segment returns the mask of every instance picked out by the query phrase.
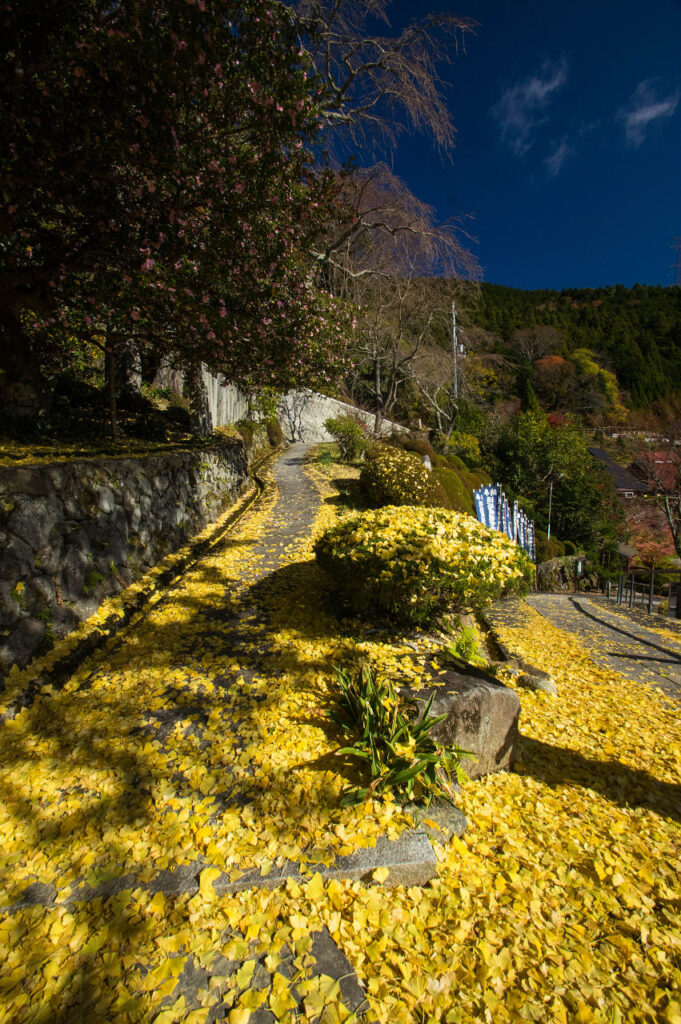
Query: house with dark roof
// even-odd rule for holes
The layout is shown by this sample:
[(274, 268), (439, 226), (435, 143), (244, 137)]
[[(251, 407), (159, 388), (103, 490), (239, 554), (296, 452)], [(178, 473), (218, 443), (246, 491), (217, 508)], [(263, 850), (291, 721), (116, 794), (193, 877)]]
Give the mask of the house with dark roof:
[(636, 477), (645, 482), (647, 490), (652, 493), (674, 491), (678, 490), (681, 480), (681, 455), (678, 451), (664, 450), (660, 451), (646, 451), (641, 453), (631, 465), (630, 470)]
[(631, 470), (615, 462), (603, 448), (590, 447), (589, 450), (591, 454), (603, 467), (613, 481), (617, 495), (623, 499), (631, 499), (648, 493), (650, 489), (647, 482), (634, 474)]

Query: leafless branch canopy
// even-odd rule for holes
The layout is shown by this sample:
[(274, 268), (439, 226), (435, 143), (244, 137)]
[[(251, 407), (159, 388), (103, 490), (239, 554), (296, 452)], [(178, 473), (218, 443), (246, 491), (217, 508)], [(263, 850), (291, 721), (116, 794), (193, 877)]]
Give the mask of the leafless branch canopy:
[(391, 0), (292, 0), (292, 5), (308, 30), (304, 43), (315, 69), (322, 81), (322, 103), (325, 126), (342, 145), (359, 144), (372, 150), (371, 157), (392, 147), (403, 130), (429, 133), (443, 154), (450, 154), (454, 144), (455, 130), (443, 91), (445, 84), (439, 73), (439, 65), (451, 62), (462, 46), (465, 33), (474, 29), (475, 21), (449, 14), (433, 14), (412, 23), (399, 33), (391, 33), (388, 12)]
[(319, 266), (326, 268), (327, 278), (337, 291), (353, 292), (348, 283), (368, 277), (388, 277), (407, 278), (436, 276), (471, 279), (479, 277), (479, 268), (475, 259), (463, 244), (467, 236), (460, 223), (453, 220), (438, 224), (432, 207), (417, 198), (397, 176), (392, 173), (385, 163), (362, 169), (341, 177), (338, 207), (340, 213), (337, 221), (329, 225), (326, 235), (314, 249)]

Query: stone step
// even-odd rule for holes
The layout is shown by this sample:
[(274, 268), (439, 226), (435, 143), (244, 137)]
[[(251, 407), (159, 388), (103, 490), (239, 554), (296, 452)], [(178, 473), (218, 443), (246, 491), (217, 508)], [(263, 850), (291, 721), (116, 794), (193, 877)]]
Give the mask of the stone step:
[[(298, 864), (286, 862), (263, 877), (257, 867), (244, 872), (239, 878), (233, 880), (229, 873), (222, 873), (212, 882), (217, 895), (227, 895), (253, 888), (274, 888), (285, 883), (289, 878), (303, 883), (318, 871), (324, 881), (337, 880), (370, 881), (377, 868), (387, 868), (388, 874), (382, 884), (386, 886), (424, 886), (437, 875), (437, 860), (427, 833), (426, 827), (405, 831), (396, 841), (379, 836), (374, 847), (360, 849), (350, 855), (340, 856), (330, 865), (305, 865), (304, 873)], [(0, 912), (10, 913), (30, 905), (61, 906), (108, 898), (125, 889), (143, 888), (152, 893), (195, 895), (199, 890), (199, 875), (209, 864), (200, 858), (189, 863), (161, 870), (152, 880), (142, 883), (134, 873), (118, 876), (91, 887), (85, 883), (76, 886), (64, 899), (58, 899), (55, 886), (35, 883), (27, 887), (21, 900), (11, 905), (0, 908)]]

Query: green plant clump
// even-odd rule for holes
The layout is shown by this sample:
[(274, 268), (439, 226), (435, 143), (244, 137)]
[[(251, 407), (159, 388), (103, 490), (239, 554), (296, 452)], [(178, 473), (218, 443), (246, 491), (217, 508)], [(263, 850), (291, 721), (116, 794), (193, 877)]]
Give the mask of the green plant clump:
[(471, 517), (446, 509), (389, 506), (381, 509), (365, 511), (338, 524), (319, 538), (315, 546), (317, 561), (333, 579), (341, 599), (349, 610), (362, 617), (373, 618), (383, 614), (399, 624), (418, 625), (428, 623), (446, 610), (478, 610), (499, 597), (525, 593), (533, 581), (534, 567), (522, 550), (502, 533), (491, 530)]
[(266, 419), (266, 427), (268, 440), (272, 448), (284, 447), (285, 440), (282, 428), (278, 420), (275, 417)]
[(462, 473), (450, 468), (443, 468), (436, 466), (433, 471), (433, 475), (447, 495), (449, 507), (472, 516), (474, 515), (474, 502), (472, 490), (466, 483)]
[(452, 645), (447, 648), (446, 652), (471, 664), (483, 667), (487, 665), (488, 663), (480, 647), (480, 637), (474, 626), (463, 626)]
[(368, 442), (363, 428), (360, 423), (348, 416), (342, 416), (335, 418), (328, 418), (323, 426), (339, 445), (341, 460), (348, 462), (356, 462), (364, 456), (368, 446)]
[(247, 450), (249, 450), (252, 446), (257, 425), (254, 420), (242, 419), (237, 422), (236, 426)]
[(379, 507), (390, 505), (450, 508), (451, 504), (444, 490), (438, 481), (422, 462), (417, 454), (401, 450), (388, 445), (379, 444), (371, 447), (367, 453), (367, 459), (360, 475), (360, 484), (370, 506)]
[(423, 796), (428, 802), (432, 796), (441, 795), (451, 800), (453, 775), (460, 782), (466, 777), (461, 767), (461, 755), (469, 752), (438, 744), (429, 733), (446, 715), (430, 716), (433, 695), (428, 699), (421, 717), (416, 716), (416, 701), (410, 701), (396, 694), (391, 682), (374, 676), (369, 668), (364, 665), (354, 676), (346, 670), (337, 671), (336, 692), (342, 715), (330, 714), (331, 719), (345, 730), (359, 737), (353, 745), (341, 748), (337, 753), (357, 758), (367, 763), (372, 781), (368, 786), (353, 788), (341, 802), (345, 805), (357, 803), (390, 790), (399, 799), (407, 801)]

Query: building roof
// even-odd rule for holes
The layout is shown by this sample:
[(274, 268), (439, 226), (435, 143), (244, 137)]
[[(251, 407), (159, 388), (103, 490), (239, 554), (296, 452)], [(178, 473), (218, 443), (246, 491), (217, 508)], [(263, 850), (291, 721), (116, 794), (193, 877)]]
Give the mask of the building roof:
[(630, 467), (632, 472), (644, 480), (651, 490), (675, 490), (678, 486), (681, 473), (681, 458), (678, 453), (667, 450), (660, 451), (648, 451), (640, 453)]
[(593, 457), (597, 459), (612, 478), (617, 491), (630, 491), (636, 493), (644, 493), (649, 489), (647, 482), (636, 476), (627, 468), (615, 462), (604, 449), (590, 447), (589, 450)]

